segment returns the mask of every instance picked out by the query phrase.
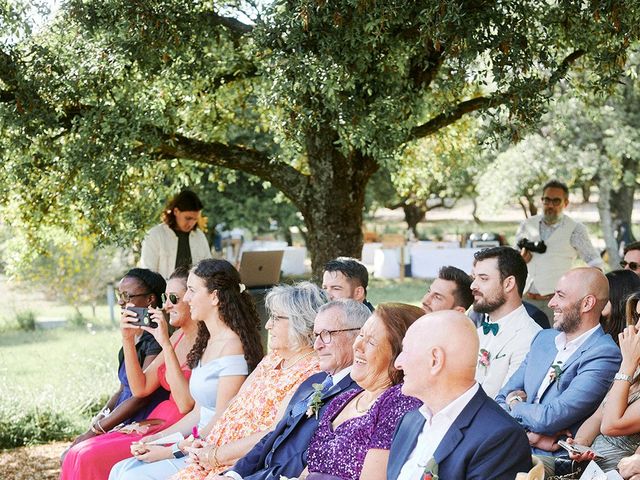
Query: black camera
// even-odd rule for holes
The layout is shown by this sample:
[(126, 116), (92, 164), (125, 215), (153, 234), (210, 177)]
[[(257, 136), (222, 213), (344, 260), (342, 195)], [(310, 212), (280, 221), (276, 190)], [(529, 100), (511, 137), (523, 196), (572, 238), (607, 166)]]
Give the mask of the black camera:
[(128, 311), (129, 310), (136, 313), (137, 318), (137, 322), (130, 322), (131, 325), (142, 326), (146, 326), (151, 328), (155, 328), (158, 326), (157, 322), (152, 321), (147, 308), (139, 307), (128, 307)]
[(522, 238), (517, 244), (518, 248), (522, 249), (523, 248), (529, 251), (542, 254), (546, 252), (547, 248), (545, 242), (541, 240), (536, 242), (531, 241), (526, 238)]

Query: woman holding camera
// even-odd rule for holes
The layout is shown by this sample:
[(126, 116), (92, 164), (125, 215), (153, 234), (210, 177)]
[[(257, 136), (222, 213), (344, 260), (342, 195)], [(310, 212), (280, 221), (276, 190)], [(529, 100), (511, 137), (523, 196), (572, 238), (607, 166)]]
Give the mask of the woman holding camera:
[[(197, 337), (193, 347), (187, 357), (187, 364), (193, 369), (188, 387), (195, 402), (195, 408), (172, 426), (130, 445), (130, 450), (134, 457), (120, 462), (113, 467), (109, 479), (164, 478), (186, 465), (185, 451), (193, 441), (192, 431), (199, 435), (206, 435), (212, 425), (221, 415), (240, 388), (249, 372), (260, 362), (263, 354), (259, 331), (259, 320), (252, 299), (241, 283), (237, 270), (228, 261), (208, 259), (200, 261), (189, 275), (184, 301), (188, 304), (193, 318), (199, 321)], [(178, 433), (187, 439), (169, 445), (157, 445), (150, 442)]]
[[(118, 377), (121, 383), (118, 391), (114, 393), (100, 413), (93, 419), (89, 430), (75, 439), (71, 446), (62, 456), (62, 466), (61, 479), (90, 478), (79, 473), (80, 465), (85, 463), (82, 459), (99, 437), (119, 425), (145, 419), (154, 408), (168, 397), (168, 392), (158, 385), (145, 396), (133, 396), (126, 370), (124, 347), (119, 351), (119, 362)], [(145, 308), (161, 305), (161, 298), (166, 287), (166, 281), (158, 274), (147, 269), (133, 268), (124, 276), (119, 285), (119, 303), (124, 313), (126, 305)], [(148, 332), (142, 332), (131, 339), (131, 345), (135, 359), (140, 369), (145, 369), (151, 365), (162, 349), (152, 334)]]

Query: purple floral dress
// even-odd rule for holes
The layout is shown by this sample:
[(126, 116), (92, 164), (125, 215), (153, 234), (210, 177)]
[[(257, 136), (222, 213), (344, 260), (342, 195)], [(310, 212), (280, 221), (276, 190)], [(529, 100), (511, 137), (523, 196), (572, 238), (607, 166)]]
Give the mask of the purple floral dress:
[(369, 449), (390, 449), (393, 434), (400, 419), (407, 412), (418, 408), (423, 404), (419, 400), (401, 394), (401, 385), (396, 385), (385, 391), (376, 401), (366, 414), (347, 420), (333, 430), (332, 422), (347, 403), (355, 397), (362, 389), (351, 390), (338, 396), (329, 403), (310, 442), (308, 452), (308, 465), (309, 471), (329, 474), (347, 480), (359, 480), (365, 457)]

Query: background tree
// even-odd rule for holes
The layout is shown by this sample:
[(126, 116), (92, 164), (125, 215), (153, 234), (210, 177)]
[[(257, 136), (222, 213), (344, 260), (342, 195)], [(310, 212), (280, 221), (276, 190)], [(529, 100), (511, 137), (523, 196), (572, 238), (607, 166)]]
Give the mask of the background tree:
[(206, 2), (179, 0), (68, 0), (50, 27), (22, 41), (5, 46), (0, 54), (0, 123), (4, 161), (0, 179), (13, 187), (0, 195), (0, 202), (10, 199), (20, 205), (20, 216), (36, 225), (63, 223), (68, 229), (77, 212), (82, 212), (102, 239), (125, 241), (142, 232), (162, 194), (159, 189), (176, 175), (175, 158), (240, 170), (267, 181), (291, 200), (303, 215), (314, 272), (318, 274), (325, 260), (340, 254), (359, 256), (362, 242), (361, 222), (367, 182), (382, 164), (389, 166), (406, 143), (435, 133), (472, 112), (488, 112), (512, 136), (539, 116), (552, 88), (578, 60), (593, 71), (592, 84), (608, 84), (622, 68), (629, 42), (637, 37), (640, 20), (634, 3), (617, 1), (523, 0), (500, 2), (440, 0), (436, 2), (276, 0), (265, 5), (242, 1)]
[[(635, 82), (637, 67), (632, 58), (627, 75), (620, 78), (617, 88), (610, 95), (598, 97), (588, 96), (571, 96), (562, 91), (547, 115), (543, 117), (539, 131), (526, 137), (518, 144), (508, 148), (497, 156), (495, 161), (479, 179), (477, 188), (482, 200), (483, 214), (487, 215), (513, 200), (526, 198), (529, 205), (538, 200), (543, 184), (551, 178), (559, 178), (576, 187), (596, 185), (599, 193), (598, 206), (601, 227), (611, 268), (618, 268), (619, 256), (619, 246), (623, 230), (626, 234), (625, 241), (634, 241), (631, 219), (640, 158), (640, 134), (637, 129), (640, 122), (640, 100)], [(495, 189), (496, 181), (501, 185), (501, 189)]]
[(268, 183), (238, 171), (227, 171), (215, 175), (211, 178), (204, 181), (200, 187), (200, 197), (205, 205), (203, 213), (208, 217), (210, 226), (208, 234), (209, 242), (213, 246), (214, 225), (225, 224), (227, 230), (239, 227), (246, 229), (254, 235), (278, 235), (283, 237), (289, 245), (293, 244), (292, 228), (297, 227), (304, 239), (305, 233), (302, 219), (297, 209), (283, 194), (274, 188)]

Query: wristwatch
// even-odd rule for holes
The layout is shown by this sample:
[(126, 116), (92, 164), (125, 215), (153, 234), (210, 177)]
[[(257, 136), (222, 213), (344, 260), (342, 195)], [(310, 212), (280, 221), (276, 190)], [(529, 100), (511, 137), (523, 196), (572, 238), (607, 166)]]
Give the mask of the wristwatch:
[(630, 383), (633, 383), (633, 380), (632, 376), (619, 372), (615, 374), (614, 379), (615, 380), (619, 380), (626, 381)]
[(187, 455), (179, 448), (179, 444), (177, 443), (175, 443), (172, 448), (172, 454), (174, 458), (178, 459), (182, 458)]

